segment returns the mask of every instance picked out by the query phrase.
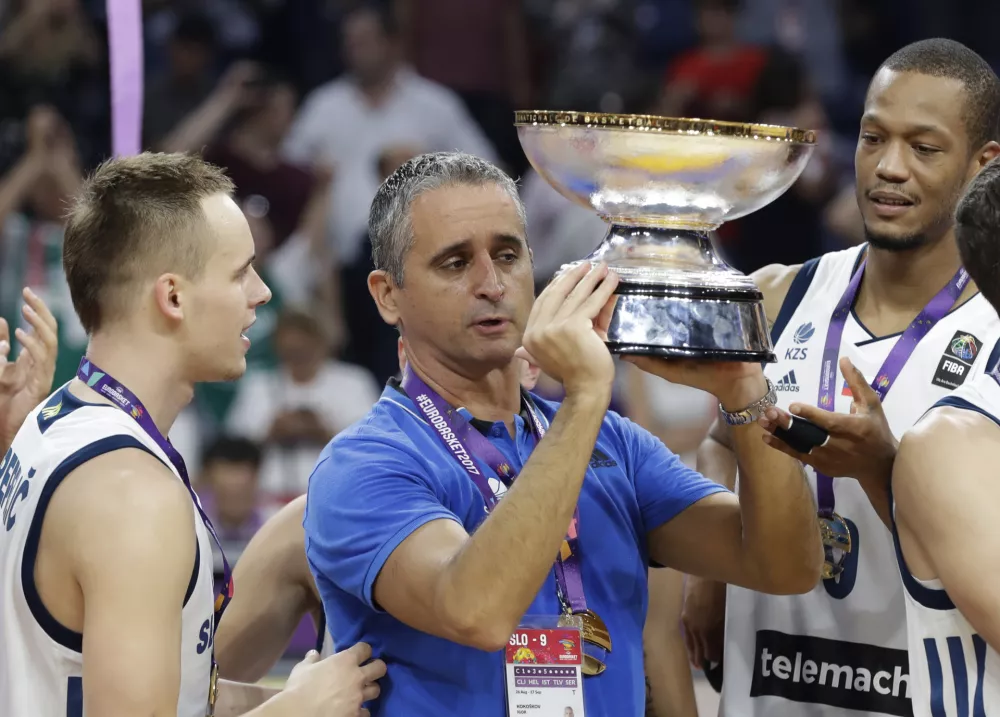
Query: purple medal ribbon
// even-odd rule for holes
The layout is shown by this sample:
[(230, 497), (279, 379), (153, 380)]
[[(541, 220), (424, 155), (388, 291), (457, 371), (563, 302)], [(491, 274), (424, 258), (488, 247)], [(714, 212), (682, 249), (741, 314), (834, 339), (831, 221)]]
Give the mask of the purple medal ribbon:
[(144, 74), (142, 7), (142, 0), (106, 0), (109, 52), (110, 80), (112, 107), (112, 150), (116, 157), (138, 154), (141, 150)]
[[(897, 340), (871, 384), (882, 402), (918, 344), (936, 324), (949, 312), (969, 281), (969, 274), (961, 267), (948, 284), (935, 295)], [(834, 411), (839, 353), (843, 331), (863, 277), (867, 258), (858, 267), (833, 313), (830, 321), (823, 353), (818, 399), (818, 407), (830, 411)], [(833, 489), (833, 478), (817, 472), (817, 499), (820, 517), (831, 518), (834, 512), (835, 500)]]
[(191, 484), (186, 466), (181, 455), (161, 433), (140, 401), (129, 389), (84, 357), (78, 367), (77, 378), (95, 391), (107, 397), (119, 408), (132, 417), (147, 434), (163, 451), (176, 469), (191, 496), (204, 524), (214, 540), (222, 556), (224, 572), (223, 579), (223, 586), (215, 601), (214, 608), (213, 641), (223, 613), (232, 598), (233, 592), (232, 571), (223, 551), (221, 543), (211, 522)]
[[(506, 457), (459, 413), (407, 366), (403, 373), (401, 387), (423, 414), (425, 419), (477, 487), (486, 503), (488, 512), (500, 501), (474, 459), (484, 463), (509, 488), (518, 474)], [(582, 579), (578, 547), (579, 509), (576, 508), (555, 564), (555, 575), (560, 602), (574, 614), (588, 612)], [(546, 430), (530, 399), (525, 395), (525, 406), (538, 441), (544, 437)], [(601, 646), (585, 641), (584, 648), (587, 653), (603, 664), (608, 652)]]

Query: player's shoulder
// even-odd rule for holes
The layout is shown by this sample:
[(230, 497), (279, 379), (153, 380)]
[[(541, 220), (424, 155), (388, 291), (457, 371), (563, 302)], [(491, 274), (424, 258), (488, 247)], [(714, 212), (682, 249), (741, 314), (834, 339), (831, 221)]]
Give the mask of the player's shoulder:
[(159, 459), (140, 446), (126, 445), (116, 450), (100, 453), (73, 467), (49, 485), (53, 491), (44, 512), (45, 522), (44, 530), (57, 551), (72, 557), (71, 561), (82, 574), (106, 574), (110, 567), (100, 568), (94, 556), (100, 556), (100, 562), (129, 562), (138, 575), (143, 568), (137, 561), (155, 565), (182, 563), (189, 558), (195, 542), (193, 504), (188, 489)]
[(797, 275), (802, 268), (802, 264), (789, 265), (779, 264), (770, 264), (754, 271), (751, 276), (766, 298), (770, 295), (776, 295), (782, 299)]
[(164, 516), (182, 523), (189, 523), (192, 518), (191, 498), (188, 489), (166, 465), (146, 448), (126, 440), (115, 450), (96, 453), (90, 458), (64, 469), (64, 476), (59, 480), (53, 507), (65, 506), (70, 519), (87, 522), (96, 527), (103, 525), (141, 524), (155, 516)]
[(970, 460), (980, 460), (988, 456), (991, 461), (1000, 460), (1000, 433), (997, 418), (971, 404), (950, 402), (937, 404), (906, 432), (900, 442), (894, 466), (894, 491), (899, 476), (904, 476), (907, 481), (918, 481), (925, 476), (933, 476), (939, 467), (947, 471), (950, 476), (963, 471), (959, 466)]
[(762, 294), (765, 311), (770, 322), (774, 323), (783, 311), (787, 313), (795, 309), (815, 283), (815, 279), (820, 278), (821, 286), (849, 275), (858, 264), (864, 247), (850, 247), (846, 249), (826, 253), (796, 265), (771, 264), (761, 268), (751, 274)]

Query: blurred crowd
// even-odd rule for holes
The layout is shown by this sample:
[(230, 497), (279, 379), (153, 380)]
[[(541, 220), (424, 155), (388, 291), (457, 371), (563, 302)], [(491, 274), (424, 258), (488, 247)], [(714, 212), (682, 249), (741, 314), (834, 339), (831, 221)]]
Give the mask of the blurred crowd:
[[(514, 108), (637, 112), (790, 125), (821, 131), (821, 147), (798, 183), (772, 206), (721, 228), (716, 243), (725, 260), (746, 273), (773, 262), (795, 263), (863, 239), (852, 183), (857, 120), (869, 76), (888, 53), (914, 39), (941, 34), (962, 41), (996, 63), (1000, 50), (986, 34), (1000, 23), (1000, 4), (963, 0), (816, 0), (399, 0), (378, 4), (333, 0), (146, 0), (145, 5), (145, 74), (144, 145), (151, 150), (198, 152), (228, 170), (255, 237), (259, 269), (275, 298), (256, 313), (247, 377), (237, 384), (205, 385), (170, 435), (190, 464), (221, 536), (229, 544), (245, 543), (271, 511), (304, 492), (314, 460), (328, 440), (367, 412), (398, 367), (396, 332), (382, 322), (366, 288), (372, 260), (366, 226), (369, 204), (381, 180), (410, 157), (428, 151), (460, 149), (495, 161), (520, 180), (539, 286), (563, 263), (585, 256), (600, 240), (606, 227), (598, 217), (562, 198), (529, 168), (512, 125)], [(72, 309), (61, 265), (62, 215), (83, 174), (110, 154), (110, 114), (104, 0), (0, 0), (0, 315), (17, 325), (22, 286), (29, 286), (51, 306), (61, 329), (56, 385), (72, 377), (87, 338)], [(615, 407), (654, 432), (688, 461), (714, 414), (711, 398), (622, 367)], [(538, 391), (558, 394), (558, 386), (542, 379)]]

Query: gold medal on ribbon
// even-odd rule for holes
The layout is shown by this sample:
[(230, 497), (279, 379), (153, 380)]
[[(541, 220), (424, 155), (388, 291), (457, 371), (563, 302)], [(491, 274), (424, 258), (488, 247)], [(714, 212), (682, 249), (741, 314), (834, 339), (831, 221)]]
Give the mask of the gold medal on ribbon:
[(213, 658), (211, 674), (206, 717), (214, 717), (216, 704), (218, 696), (218, 667)]
[(822, 579), (834, 579), (843, 572), (846, 560), (852, 549), (852, 541), (849, 527), (844, 519), (835, 512), (827, 516), (820, 516), (819, 520), (825, 559), (822, 574)]
[[(582, 628), (581, 635), (583, 640), (603, 649), (609, 653), (612, 649), (612, 642), (608, 628), (601, 618), (590, 609), (576, 614), (582, 621)], [(595, 676), (601, 674), (606, 668), (605, 663), (584, 652), (582, 672), (587, 676)]]

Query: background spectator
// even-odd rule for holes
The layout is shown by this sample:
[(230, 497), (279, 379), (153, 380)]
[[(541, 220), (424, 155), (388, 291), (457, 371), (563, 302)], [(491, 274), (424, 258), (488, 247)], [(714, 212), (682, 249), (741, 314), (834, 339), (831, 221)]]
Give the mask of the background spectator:
[(378, 156), (389, 146), (404, 145), (420, 147), (424, 152), (455, 148), (495, 160), (494, 151), (455, 93), (422, 77), (402, 62), (402, 49), (395, 21), (389, 12), (374, 5), (360, 7), (343, 18), (342, 35), (347, 71), (343, 77), (315, 90), (306, 101), (286, 141), (285, 154), (291, 161), (306, 164), (321, 161), (334, 168), (330, 214), (330, 229), (335, 259), (343, 266), (357, 260), (366, 235), (368, 208), (380, 181), (377, 171)]
[(82, 179), (80, 163), (73, 134), (69, 125), (52, 107), (38, 106), (32, 109), (27, 118), (27, 150), (0, 180), (0, 313), (12, 328), (21, 325), (22, 287), (30, 287), (49, 307), (58, 322), (59, 352), (57, 356), (55, 386), (61, 385), (74, 376), (79, 359), (86, 346), (86, 335), (74, 311), (62, 267), (63, 220), (66, 204), (76, 191)]
[(251, 371), (240, 381), (236, 398), (229, 412), (225, 427), (228, 433), (258, 442), (262, 445), (264, 458), (261, 473), (261, 488), (266, 500), (272, 504), (284, 503), (305, 492), (309, 475), (321, 450), (333, 436), (363, 416), (379, 398), (379, 388), (370, 374), (363, 368), (328, 358), (326, 342), (319, 322), (308, 314), (289, 311), (279, 318), (275, 338), (279, 363), (276, 369)]
[(262, 525), (265, 518), (259, 499), (259, 471), (261, 463), (261, 452), (257, 444), (249, 440), (222, 436), (216, 439), (205, 451), (201, 459), (201, 470), (197, 480), (199, 496), (206, 511), (209, 515), (220, 539), (223, 543), (245, 544)]

